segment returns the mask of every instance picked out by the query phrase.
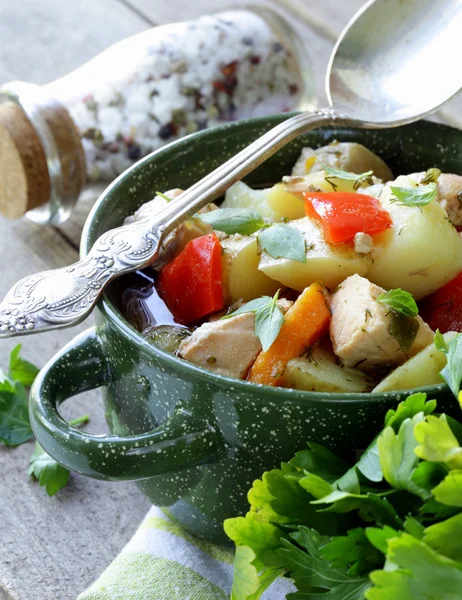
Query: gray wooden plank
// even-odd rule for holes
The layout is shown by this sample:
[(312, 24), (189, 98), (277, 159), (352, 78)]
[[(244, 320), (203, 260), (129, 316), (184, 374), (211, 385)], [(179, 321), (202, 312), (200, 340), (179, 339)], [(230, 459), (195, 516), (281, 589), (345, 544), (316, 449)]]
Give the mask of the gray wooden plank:
[[(90, 584), (117, 554), (132, 535), (150, 505), (133, 484), (111, 484), (73, 476), (68, 488), (53, 498), (48, 498), (44, 490), (26, 476), (29, 457), (33, 450), (33, 444), (29, 443), (15, 449), (0, 447), (0, 520), (2, 524), (2, 541), (0, 553), (0, 589), (6, 598), (12, 597), (21, 600), (72, 599)], [(77, 259), (77, 252), (52, 228), (40, 227), (25, 220), (12, 223), (0, 218), (0, 254), (2, 258), (0, 292), (1, 298), (13, 283), (30, 272), (63, 266)], [(88, 321), (72, 330), (58, 331), (22, 339), (24, 356), (41, 366), (79, 332), (92, 323)], [(99, 392), (92, 392), (73, 399), (71, 406), (63, 406), (63, 414), (67, 418), (89, 413), (91, 418), (88, 430), (97, 433), (107, 431)], [(9, 351), (19, 342), (15, 340), (0, 340), (0, 364), (5, 367)]]
[[(0, 557), (0, 597), (17, 600), (72, 599), (90, 584), (116, 555), (131, 536), (149, 507), (149, 503), (132, 484), (110, 484), (73, 476), (69, 487), (54, 498), (48, 498), (43, 489), (27, 477), (26, 470), (33, 443), (14, 449), (0, 448), (0, 518), (3, 524)], [(84, 0), (77, 3), (49, 0), (18, 0), (14, 3), (0, 0), (0, 82), (10, 79), (23, 79), (39, 83), (47, 82), (77, 67), (111, 44), (145, 28), (147, 23), (127, 7), (114, 0), (94, 1)], [(77, 253), (56, 230), (36, 226), (25, 220), (13, 223), (0, 220), (0, 255), (2, 259), (0, 287), (0, 297), (18, 279), (31, 272), (62, 266), (76, 260)], [(76, 334), (91, 323), (87, 322), (73, 330), (51, 333), (23, 340), (24, 355), (40, 366)], [(100, 433), (106, 431), (104, 413), (98, 391), (76, 398), (71, 406), (64, 406), (63, 414), (68, 417), (89, 413), (92, 418), (87, 430)], [(0, 345), (0, 362), (5, 363), (9, 352), (18, 340), (1, 340)]]
[(136, 14), (128, 7), (116, 0), (80, 0), (74, 3), (67, 0), (0, 0), (0, 83), (10, 80), (21, 79), (36, 83), (45, 83), (65, 74), (86, 62), (98, 53), (112, 44), (147, 27), (146, 21)]

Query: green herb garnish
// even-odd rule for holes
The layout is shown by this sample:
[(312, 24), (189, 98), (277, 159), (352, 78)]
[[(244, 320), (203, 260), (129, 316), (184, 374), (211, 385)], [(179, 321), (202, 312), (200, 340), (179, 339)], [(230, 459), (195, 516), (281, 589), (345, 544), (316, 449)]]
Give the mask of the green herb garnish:
[(448, 346), (444, 337), (439, 330), (440, 329), (437, 329), (434, 335), (434, 344), (437, 350), (442, 352), (447, 353), (448, 349)]
[(156, 190), (156, 195), (161, 197), (162, 198), (167, 202), (171, 202), (172, 200), (172, 198), (171, 198), (165, 194), (161, 192), (157, 191)]
[(396, 288), (383, 293), (376, 298), (379, 303), (384, 304), (397, 312), (406, 316), (413, 317), (417, 316), (418, 312), (418, 308), (412, 294), (399, 288)]
[(250, 235), (261, 229), (267, 225), (263, 219), (255, 210), (234, 208), (225, 208), (212, 211), (206, 213), (196, 215), (197, 217), (211, 225), (213, 229), (224, 232), (230, 235), (235, 234)]
[(462, 336), (460, 333), (453, 339), (447, 343), (441, 333), (437, 330), (434, 340), (435, 346), (438, 350), (446, 354), (447, 358), (447, 363), (440, 373), (441, 375), (448, 385), (456, 398), (459, 398), (459, 394), (462, 378)]
[(395, 338), (399, 345), (401, 350), (405, 353), (408, 353), (412, 347), (416, 338), (419, 328), (419, 322), (414, 318), (398, 312), (392, 309), (391, 312), (391, 319), (388, 330), (391, 336)]
[(335, 191), (338, 186), (330, 180), (332, 177), (344, 180), (354, 181), (353, 189), (356, 190), (364, 183), (372, 184), (373, 182), (372, 178), (373, 172), (372, 170), (359, 174), (349, 172), (323, 165), (323, 170), (327, 173), (329, 177), (325, 177), (325, 180), (328, 181)]
[(437, 193), (436, 184), (431, 182), (429, 185), (413, 187), (397, 187), (391, 186), (390, 188), (396, 199), (390, 201), (397, 201), (408, 206), (423, 206), (428, 204), (436, 198)]
[(249, 493), (250, 510), (246, 515), (224, 521), (225, 532), (236, 544), (232, 597), (236, 600), (256, 600), (280, 574), (291, 579), (297, 590), (285, 598), (320, 600), (324, 597), (334, 600), (413, 600), (428, 598), (439, 600), (459, 600), (462, 581), (462, 424), (444, 415), (437, 417), (432, 415), (436, 407), (436, 401), (427, 401), (425, 393), (417, 393), (409, 397), (386, 415), (384, 428), (355, 464), (349, 464), (319, 444), (311, 443), (287, 463), (266, 473), (254, 483)]
[(251, 312), (255, 314), (255, 333), (259, 338), (262, 345), (263, 351), (267, 351), (271, 346), (279, 334), (281, 328), (284, 321), (283, 313), (277, 305), (277, 301), (279, 296), (279, 289), (273, 297), (265, 296), (252, 300), (232, 313), (221, 318), (224, 319), (230, 318), (241, 314)]
[(258, 238), (261, 248), (274, 258), (284, 258), (302, 263), (306, 263), (306, 248), (305, 239), (301, 231), (288, 225), (280, 224), (275, 224), (260, 233)]
[(20, 356), (21, 345), (17, 345), (10, 354), (9, 367), (7, 374), (0, 371), (0, 443), (10, 446), (17, 446), (31, 439), (33, 435), (29, 420), (28, 409), (28, 394), (25, 388), (31, 386), (38, 372), (36, 367)]
[[(36, 442), (34, 451), (31, 457), (29, 463), (28, 475), (34, 477), (39, 482), (40, 486), (44, 486), (48, 495), (53, 496), (61, 489), (67, 485), (70, 474), (68, 470), (57, 462), (42, 449), (38, 442)], [(89, 418), (87, 414), (69, 422), (70, 426), (76, 426), (88, 422)]]
[[(8, 373), (0, 372), (0, 442), (8, 446), (18, 446), (34, 438), (29, 419), (29, 396), (27, 390), (33, 383), (39, 371), (37, 367), (20, 356), (21, 346), (17, 345), (11, 352)], [(49, 495), (53, 495), (68, 483), (69, 471), (60, 465), (43, 450), (37, 442), (34, 451), (30, 459), (30, 466), (28, 472), (39, 480), (40, 484), (45, 486)], [(88, 415), (69, 422), (71, 426), (76, 426), (88, 421)]]
[(435, 183), (440, 175), (441, 175), (441, 170), (437, 168), (431, 168), (426, 171), (426, 172), (425, 176), (423, 178), (420, 183), (423, 184)]

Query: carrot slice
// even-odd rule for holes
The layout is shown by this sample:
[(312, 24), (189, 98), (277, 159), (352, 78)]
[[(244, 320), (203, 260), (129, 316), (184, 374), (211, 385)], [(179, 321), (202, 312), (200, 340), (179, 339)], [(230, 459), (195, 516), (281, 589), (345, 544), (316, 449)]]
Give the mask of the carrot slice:
[(286, 314), (278, 337), (268, 350), (259, 354), (250, 371), (248, 381), (273, 386), (281, 385), (284, 371), (288, 362), (302, 354), (305, 349), (317, 341), (327, 330), (330, 318), (330, 313), (323, 287), (319, 283), (314, 283), (303, 291), (296, 301)]

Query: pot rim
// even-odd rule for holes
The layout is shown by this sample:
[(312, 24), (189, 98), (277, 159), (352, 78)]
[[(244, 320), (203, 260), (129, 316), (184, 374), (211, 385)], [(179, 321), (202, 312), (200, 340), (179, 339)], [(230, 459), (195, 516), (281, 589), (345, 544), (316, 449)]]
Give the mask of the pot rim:
[[(124, 336), (147, 352), (159, 359), (174, 371), (187, 373), (195, 379), (199, 379), (208, 384), (219, 385), (233, 392), (240, 392), (251, 395), (257, 400), (264, 401), (274, 399), (280, 402), (306, 402), (312, 404), (326, 405), (342, 403), (362, 405), (366, 403), (386, 403), (393, 405), (410, 395), (417, 392), (440, 396), (444, 392), (451, 392), (445, 383), (406, 390), (383, 392), (350, 393), (316, 392), (269, 386), (232, 378), (210, 372), (156, 347), (148, 342), (125, 318), (104, 292), (96, 307), (111, 324)], [(223, 135), (250, 124), (265, 126), (270, 124), (274, 125), (298, 113), (282, 113), (264, 117), (254, 118), (233, 122), (191, 134), (173, 142), (151, 153), (131, 166), (114, 180), (97, 199), (86, 220), (82, 233), (80, 249), (81, 259), (88, 254), (90, 247), (90, 240), (97, 222), (99, 213), (104, 211), (111, 195), (128, 178), (135, 177), (140, 169), (156, 160), (158, 156), (175, 151), (180, 151), (199, 138), (206, 140), (219, 134)], [(417, 123), (425, 122), (426, 126), (457, 131), (455, 128), (427, 121), (421, 121)]]

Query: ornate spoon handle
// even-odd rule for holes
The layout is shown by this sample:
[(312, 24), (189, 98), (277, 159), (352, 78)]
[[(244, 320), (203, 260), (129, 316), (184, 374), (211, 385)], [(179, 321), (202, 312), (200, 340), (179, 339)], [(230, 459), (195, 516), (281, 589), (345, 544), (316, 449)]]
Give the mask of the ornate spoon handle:
[(146, 219), (111, 230), (99, 238), (86, 258), (70, 266), (34, 274), (26, 277), (14, 285), (0, 305), (0, 338), (28, 334), (76, 325), (89, 315), (107, 284), (118, 276), (144, 267), (156, 261), (164, 237), (183, 221), (208, 203), (218, 198), (234, 183), (249, 173), (298, 135), (314, 128), (334, 123), (359, 127), (372, 126), (337, 115), (330, 108), (310, 113), (299, 114), (276, 126), (178, 197), (153, 219)]

